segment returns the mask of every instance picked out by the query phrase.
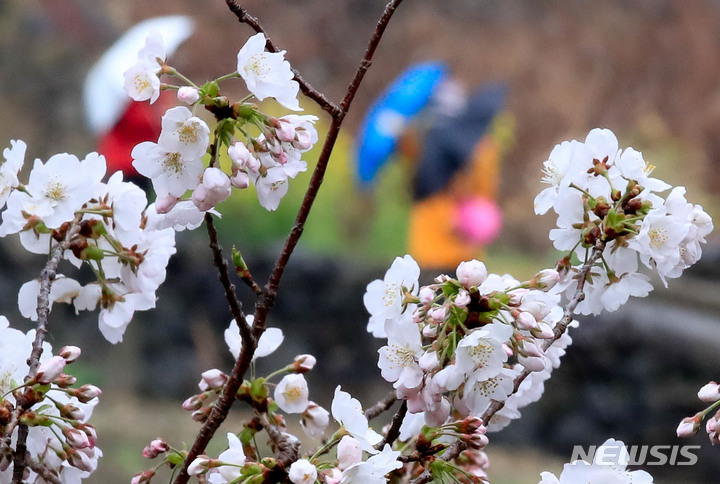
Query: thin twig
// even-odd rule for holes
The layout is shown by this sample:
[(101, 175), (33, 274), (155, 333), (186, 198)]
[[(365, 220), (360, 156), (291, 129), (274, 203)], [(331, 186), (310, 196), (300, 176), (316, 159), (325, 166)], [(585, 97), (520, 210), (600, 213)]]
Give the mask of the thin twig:
[(282, 432), (274, 425), (270, 421), (266, 413), (258, 414), (261, 422), (268, 435), (276, 448), (277, 463), (285, 469), (299, 458), (299, 454), (301, 442), (298, 438), (290, 434)]
[(395, 390), (392, 390), (380, 401), (371, 407), (367, 408), (364, 413), (367, 419), (371, 420), (375, 418), (386, 411), (397, 401), (396, 392)]
[[(48, 318), (50, 310), (50, 291), (56, 276), (56, 272), (65, 250), (68, 249), (70, 241), (80, 231), (79, 221), (81, 216), (77, 216), (67, 229), (64, 239), (53, 249), (51, 256), (40, 275), (40, 288), (37, 300), (37, 315), (36, 332), (32, 347), (31, 353), (27, 361), (28, 371), (25, 381), (29, 380), (36, 373), (43, 350), (43, 345), (47, 332)], [(23, 475), (28, 460), (26, 444), (28, 435), (28, 427), (21, 423), (18, 427), (18, 435), (15, 450), (12, 484), (21, 484)], [(17, 405), (23, 411), (28, 410), (35, 402), (26, 407), (18, 400)]]
[(349, 85), (346, 95), (341, 104), (341, 109), (337, 116), (334, 116), (326, 136), (325, 141), (310, 183), (305, 195), (294, 224), (271, 274), (265, 289), (265, 297), (260, 298), (256, 307), (255, 320), (263, 323), (271, 306), (274, 302), (279, 284), (290, 257), (302, 234), (304, 226), (324, 177), (327, 166), (343, 121), (351, 105), (357, 91), (372, 61), (373, 56), (385, 30), (394, 12), (403, 0), (393, 0), (386, 5), (384, 13), (378, 23), (369, 43), (364, 56), (357, 69), (355, 76)]
[[(334, 118), (340, 115), (340, 108), (326, 97), (326, 96), (315, 89), (306, 81), (305, 81), (297, 70), (293, 68), (294, 79), (298, 82), (301, 92), (314, 101)], [(258, 33), (266, 33), (264, 29), (256, 18), (248, 14), (246, 10), (234, 0), (226, 0), (227, 5), (236, 16), (241, 23), (245, 23)], [(266, 48), (272, 52), (279, 52), (280, 50), (270, 38), (266, 35)]]
[(246, 317), (242, 309), (242, 304), (237, 297), (234, 284), (230, 280), (227, 260), (223, 256), (223, 250), (218, 238), (218, 235), (214, 225), (213, 216), (209, 213), (205, 213), (205, 219), (206, 227), (209, 238), (209, 245), (213, 254), (213, 263), (218, 270), (218, 277), (223, 287), (226, 299), (230, 308), (233, 317), (239, 327), (242, 339), (254, 342), (254, 337), (246, 320)]
[[(213, 435), (225, 419), (234, 401), (255, 350), (257, 341), (264, 331), (268, 314), (274, 304), (279, 284), (290, 257), (302, 234), (304, 225), (323, 180), (326, 169), (343, 121), (368, 68), (378, 44), (393, 13), (402, 0), (393, 0), (387, 6), (370, 40), (364, 56), (339, 108), (325, 99), (296, 74), (296, 78), (304, 93), (313, 99), (333, 117), (320, 155), (294, 224), (266, 285), (257, 299), (251, 338), (246, 338), (243, 333), (242, 349), (222, 393), (208, 419), (203, 425), (196, 438), (174, 483), (184, 484), (190, 479), (186, 469), (190, 463), (204, 451)], [(243, 8), (239, 6), (235, 0), (225, 0), (231, 11), (243, 22), (247, 22), (249, 17)], [(267, 48), (276, 49), (269, 39)], [(253, 28), (262, 29), (256, 21)], [(238, 322), (242, 332), (242, 325)]]
[(400, 427), (402, 424), (407, 412), (407, 401), (403, 400), (402, 404), (398, 410), (393, 416), (391, 425), (385, 437), (377, 446), (378, 449), (383, 449), (386, 444), (392, 446), (395, 440), (399, 437), (400, 433)]

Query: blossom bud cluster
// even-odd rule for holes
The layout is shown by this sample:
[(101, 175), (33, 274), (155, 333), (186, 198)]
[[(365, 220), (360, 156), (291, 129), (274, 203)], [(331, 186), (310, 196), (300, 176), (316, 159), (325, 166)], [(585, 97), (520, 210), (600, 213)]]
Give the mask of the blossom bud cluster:
[[(211, 108), (223, 108), (228, 117), (219, 123), (215, 134), (228, 148), (227, 152), (231, 162), (230, 172), (226, 173), (214, 159), (207, 168), (203, 157), (210, 150), (210, 128), (186, 106), (171, 107), (162, 118), (162, 130), (157, 142), (141, 142), (132, 151), (133, 165), (139, 173), (151, 179), (157, 195), (155, 210), (166, 226), (179, 225), (186, 228), (195, 228), (202, 219), (202, 215), (230, 196), (233, 187), (243, 189), (254, 183), (260, 204), (268, 210), (275, 210), (288, 190), (288, 180), (307, 170), (307, 163), (300, 157), (318, 141), (317, 133), (313, 125), (317, 117), (309, 115), (289, 115), (278, 118), (268, 116), (259, 111), (255, 105), (245, 102), (230, 104), (226, 97), (220, 96), (217, 80), (202, 86), (178, 86), (178, 100), (194, 109), (201, 104)], [(288, 109), (301, 110), (297, 98), (299, 87), (283, 52), (271, 53), (265, 51), (266, 38), (261, 33), (252, 36), (239, 51), (235, 76), (243, 78), (248, 89), (258, 101), (271, 97)], [(151, 34), (139, 53), (137, 63), (125, 73), (127, 93), (135, 100), (155, 100), (161, 88), (158, 73), (177, 74), (165, 62), (166, 54), (160, 37)], [(189, 199), (181, 198), (189, 191), (193, 192)], [(235, 133), (242, 133), (242, 139), (236, 139)], [(260, 131), (257, 136), (250, 135), (254, 131)]]
[[(16, 175), (0, 177), (0, 191), (8, 196), (1, 206), (0, 238), (18, 232), (22, 246), (30, 252), (48, 255), (59, 243), (66, 243), (69, 250), (64, 255), (77, 269), (83, 264), (89, 264), (98, 281), (82, 285), (74, 279), (58, 273), (50, 291), (50, 306), (55, 302), (73, 303), (76, 310), (90, 310), (100, 307), (99, 328), (109, 342), (119, 342), (135, 311), (155, 308), (155, 292), (164, 279), (169, 258), (175, 251), (174, 231), (170, 229), (156, 229), (146, 223), (146, 195), (137, 185), (123, 181), (121, 172), (112, 175), (107, 182), (101, 181), (107, 171), (105, 157), (91, 152), (81, 161), (76, 156), (65, 153), (54, 155), (45, 162), (35, 159), (27, 184), (21, 184), (16, 176), (24, 163), (26, 144), (16, 140), (4, 153), (4, 161), (0, 168)], [(32, 320), (37, 320), (37, 298), (40, 291), (40, 281), (36, 279), (23, 284), (18, 295), (18, 304), (22, 315)]]
[[(52, 349), (48, 343), (43, 343), (43, 353), (34, 377), (22, 384), (28, 371), (27, 360), (31, 352), (35, 338), (35, 329), (25, 333), (9, 327), (8, 319), (0, 315), (0, 435), (15, 442), (18, 434), (18, 424), (28, 425), (27, 450), (30, 458), (44, 467), (61, 482), (76, 482), (89, 476), (96, 468), (98, 458), (102, 456), (101, 450), (96, 447), (97, 435), (94, 427), (87, 423), (102, 391), (90, 383), (73, 389), (76, 378), (63, 373), (66, 365), (76, 360), (80, 355), (79, 348), (72, 346), (63, 347), (56, 356), (52, 356)], [(0, 461), (0, 482), (10, 482), (13, 474), (12, 460)], [(22, 482), (46, 482), (33, 471), (26, 468), (28, 474)]]
[(716, 412), (706, 420), (706, 432), (712, 445), (720, 445), (720, 405), (720, 384), (712, 381), (702, 387), (698, 392), (698, 398), (703, 402), (711, 404), (706, 409), (691, 417), (687, 417), (682, 420), (678, 426), (676, 434), (680, 437), (688, 437), (694, 435), (699, 430), (702, 420), (712, 413)]
[[(599, 314), (603, 309), (614, 311), (627, 301), (629, 296), (644, 297), (652, 290), (649, 275), (638, 272), (640, 263), (655, 272), (667, 287), (667, 279), (679, 277), (684, 270), (698, 261), (702, 253), (701, 245), (713, 228), (712, 220), (701, 206), (685, 201), (685, 187), (675, 187), (650, 176), (655, 167), (644, 160), (642, 153), (632, 148), (620, 149), (615, 135), (609, 129), (592, 129), (583, 143), (576, 140), (563, 142), (554, 148), (544, 166), (543, 182), (550, 184), (535, 199), (535, 212), (542, 215), (552, 208), (557, 213), (557, 228), (550, 231), (550, 238), (557, 249), (568, 253), (564, 263), (563, 279), (558, 290), (567, 289), (569, 297), (573, 293), (572, 281), (580, 266), (572, 267), (569, 261), (573, 253), (583, 262), (598, 243), (605, 247), (602, 256), (587, 278), (584, 301), (578, 305), (577, 312), (584, 314)], [(669, 194), (663, 198), (660, 194), (669, 190)]]
[[(506, 402), (502, 412), (498, 412), (490, 423), (490, 430), (497, 430), (519, 415), (518, 409), (538, 399), (543, 392), (543, 383), (559, 364), (559, 359), (570, 340), (566, 335), (545, 351), (543, 341), (554, 338), (554, 328), (563, 316), (559, 295), (548, 292), (559, 278), (553, 269), (542, 271), (529, 281), (521, 282), (508, 275), (489, 274), (484, 264), (476, 260), (462, 262), (456, 269), (456, 279), (446, 275), (438, 276), (433, 284), (421, 288), (418, 281), (420, 269), (411, 256), (395, 259), (383, 280), (370, 282), (363, 300), (370, 315), (368, 330), (378, 337), (387, 338), (387, 345), (380, 348), (378, 365), (384, 378), (395, 386), (397, 397), (406, 400), (409, 414), (417, 416), (405, 420), (403, 430), (411, 434), (422, 426), (439, 427), (458, 415), (465, 417), (482, 415), (493, 400)], [(514, 380), (524, 370), (531, 372), (521, 386), (521, 391), (508, 399), (513, 391)]]

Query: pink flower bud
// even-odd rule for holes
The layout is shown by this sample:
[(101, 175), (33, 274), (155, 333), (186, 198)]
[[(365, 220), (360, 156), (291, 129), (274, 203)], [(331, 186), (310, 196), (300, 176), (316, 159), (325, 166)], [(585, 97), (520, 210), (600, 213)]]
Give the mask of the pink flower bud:
[(62, 372), (66, 364), (66, 360), (61, 356), (54, 356), (39, 366), (35, 375), (35, 379), (38, 383), (45, 384), (51, 383), (62, 374)]
[(338, 468), (333, 468), (325, 472), (325, 481), (324, 479), (325, 484), (340, 484), (342, 480), (343, 476), (341, 470)]
[(535, 338), (542, 339), (550, 339), (554, 337), (554, 333), (550, 325), (543, 321), (539, 321), (536, 327), (530, 330), (530, 332)]
[(219, 369), (212, 369), (206, 371), (201, 374), (201, 380), (198, 385), (201, 391), (205, 392), (211, 389), (214, 390), (220, 389), (225, 383), (228, 379), (228, 376)]
[(247, 168), (254, 172), (258, 170), (252, 170), (250, 165), (251, 161), (253, 164), (257, 161), (244, 143), (237, 142), (228, 148), (228, 154), (233, 164), (240, 168)]
[(275, 126), (276, 130), (275, 131), (276, 135), (279, 140), (284, 142), (291, 143), (295, 140), (295, 135), (296, 131), (294, 126), (286, 120), (280, 119)]
[(435, 295), (435, 291), (427, 286), (423, 286), (419, 291), (418, 295), (420, 302), (424, 305), (430, 305), (434, 301)]
[(178, 202), (178, 198), (172, 195), (168, 194), (161, 197), (157, 197), (155, 203), (155, 209), (158, 214), (165, 214), (169, 212)]
[(53, 381), (58, 387), (63, 388), (68, 388), (74, 385), (77, 381), (76, 377), (66, 374), (62, 374)]
[(544, 269), (539, 272), (535, 275), (533, 279), (537, 288), (543, 291), (547, 291), (551, 289), (556, 285), (559, 280), (559, 274), (556, 270), (552, 269)]
[(362, 461), (362, 449), (359, 442), (354, 438), (347, 435), (342, 437), (337, 447), (338, 468), (344, 470), (354, 464)]
[(66, 443), (75, 449), (80, 449), (91, 446), (91, 444), (86, 433), (80, 430), (70, 427), (63, 427), (63, 433), (66, 439)]
[(522, 311), (517, 315), (515, 320), (517, 328), (523, 330), (530, 330), (536, 328), (538, 324), (534, 316), (530, 313), (526, 311)]
[(545, 358), (533, 357), (534, 356), (529, 357), (521, 355), (518, 355), (518, 363), (528, 370), (533, 372), (537, 372), (541, 371), (545, 369)]
[(131, 481), (131, 484), (146, 484), (150, 482), (152, 478), (155, 474), (155, 470), (148, 470), (134, 475)]
[(515, 353), (513, 349), (508, 345), (506, 343), (502, 343), (502, 347), (505, 353), (508, 357), (512, 357)]
[(439, 364), (439, 360), (436, 351), (428, 351), (419, 358), (418, 363), (419, 367), (426, 373), (431, 371), (436, 368)]
[(203, 403), (208, 397), (208, 393), (202, 393), (200, 394), (191, 396), (182, 403), (182, 408), (187, 411), (193, 411), (198, 410), (202, 407)]
[(709, 437), (710, 441), (712, 445), (720, 445), (720, 411), (707, 421), (706, 426), (706, 431)]
[(67, 404), (62, 406), (59, 409), (63, 417), (73, 420), (81, 421), (85, 420), (86, 415), (84, 411), (80, 408), (72, 403)]
[(704, 402), (711, 403), (715, 402), (720, 400), (720, 385), (713, 380), (705, 385), (699, 390), (698, 394), (698, 398)]
[(306, 373), (312, 370), (316, 363), (316, 359), (313, 355), (307, 354), (295, 356), (292, 366), (292, 371), (299, 373)]
[(459, 264), (456, 270), (456, 275), (459, 282), (466, 288), (476, 287), (482, 284), (487, 277), (488, 273), (484, 263), (476, 260), (472, 260), (470, 261), (464, 261)]
[(77, 359), (81, 354), (81, 349), (76, 346), (66, 346), (61, 348), (58, 355), (64, 358), (67, 363), (71, 363)]
[(170, 448), (166, 441), (160, 438), (152, 440), (149, 445), (144, 448), (142, 452), (143, 457), (148, 459), (152, 459), (156, 457), (163, 452), (167, 452)]
[(698, 431), (700, 423), (702, 416), (697, 414), (692, 417), (685, 417), (680, 423), (677, 428), (676, 432), (678, 437), (689, 437), (693, 435)]
[(522, 288), (520, 288), (512, 291), (507, 294), (510, 298), (508, 304), (511, 306), (515, 307), (520, 305), (523, 297), (530, 290)]
[(233, 174), (233, 175), (230, 179), (232, 186), (239, 189), (244, 189), (248, 187), (250, 183), (249, 175), (243, 171), (239, 170)]
[(433, 338), (437, 336), (437, 332), (438, 330), (436, 325), (427, 325), (423, 328), (422, 332), (423, 336), (427, 338)]
[(454, 301), (455, 306), (459, 308), (464, 308), (471, 302), (471, 298), (469, 292), (464, 289), (460, 289)]
[(230, 196), (231, 192), (231, 180), (220, 168), (210, 167), (205, 170), (201, 184), (193, 191), (192, 200), (196, 207), (201, 211), (207, 211)]
[(192, 420), (203, 423), (207, 420), (212, 409), (211, 407), (205, 407), (198, 410), (194, 411), (191, 415)]
[(212, 466), (212, 460), (207, 456), (203, 455), (198, 457), (189, 465), (187, 470), (189, 475), (197, 475), (206, 473)]
[(183, 86), (178, 89), (177, 94), (177, 99), (182, 102), (191, 105), (198, 101), (200, 97), (197, 89), (193, 87), (189, 86)]
[(304, 129), (297, 129), (295, 138), (292, 142), (293, 147), (301, 151), (307, 150), (311, 148), (313, 144), (312, 135), (310, 132)]
[(73, 396), (77, 397), (81, 403), (87, 403), (93, 399), (100, 396), (102, 392), (99, 388), (93, 385), (89, 384), (83, 385), (74, 392), (73, 391)]
[(442, 322), (446, 320), (449, 315), (445, 307), (441, 306), (439, 307), (435, 307), (431, 308), (428, 312), (428, 316), (437, 322)]
[(95, 453), (93, 449), (88, 447), (88, 448), (77, 449), (71, 452), (68, 452), (68, 459), (67, 459), (71, 466), (75, 467), (83, 471), (90, 472), (94, 472), (97, 462), (92, 459)]

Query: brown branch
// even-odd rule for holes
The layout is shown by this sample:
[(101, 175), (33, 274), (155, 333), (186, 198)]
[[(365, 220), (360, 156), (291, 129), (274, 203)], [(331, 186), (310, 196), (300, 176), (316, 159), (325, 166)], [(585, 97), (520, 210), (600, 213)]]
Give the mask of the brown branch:
[(218, 270), (218, 277), (223, 287), (225, 295), (227, 301), (232, 315), (240, 330), (241, 336), (243, 341), (247, 340), (252, 341), (255, 345), (255, 339), (246, 320), (245, 314), (242, 309), (242, 304), (237, 297), (234, 284), (230, 280), (228, 265), (226, 260), (223, 256), (223, 250), (218, 238), (217, 232), (214, 225), (213, 216), (206, 212), (205, 217), (206, 228), (209, 236), (209, 245), (213, 254), (213, 263)]
[[(563, 316), (559, 322), (555, 325), (553, 338), (543, 341), (542, 350), (545, 351), (564, 334), (572, 320), (574, 312), (579, 303), (585, 299), (584, 286), (590, 271), (594, 265), (601, 256), (605, 246), (604, 241), (598, 240), (589, 259), (583, 265), (575, 277), (577, 280), (577, 286), (574, 295), (564, 308)], [(493, 400), (488, 408), (483, 414), (481, 418), (486, 426), (490, 420), (499, 410), (503, 408), (505, 401), (501, 401)], [(531, 372), (528, 370), (524, 370), (515, 378), (512, 395), (517, 392), (521, 384)]]
[(345, 97), (341, 103), (341, 110), (332, 120), (324, 144), (311, 180), (296, 218), (295, 223), (288, 236), (282, 251), (274, 267), (265, 290), (265, 297), (260, 298), (256, 307), (256, 322), (264, 323), (267, 313), (274, 302), (278, 286), (290, 257), (302, 234), (304, 226), (324, 177), (326, 169), (344, 118), (348, 111), (358, 89), (372, 61), (373, 56), (385, 30), (394, 12), (403, 0), (393, 0), (386, 5), (383, 15), (377, 25), (354, 77), (349, 86)]
[(400, 427), (406, 415), (407, 411), (407, 401), (403, 400), (402, 404), (398, 410), (393, 416), (391, 425), (384, 439), (377, 445), (377, 449), (382, 450), (386, 444), (392, 445), (397, 438), (399, 437), (400, 433)]
[(388, 393), (385, 398), (374, 405), (370, 407), (365, 410), (364, 414), (368, 420), (372, 420), (389, 409), (397, 401), (396, 392), (397, 391), (393, 390)]
[[(341, 108), (328, 99), (326, 96), (315, 89), (306, 81), (302, 77), (296, 69), (291, 68), (295, 79), (298, 83), (302, 92), (314, 101), (334, 118), (340, 115)], [(227, 5), (236, 16), (241, 23), (245, 23), (258, 33), (266, 33), (264, 29), (256, 18), (248, 14), (246, 10), (234, 0), (226, 0)], [(280, 50), (270, 38), (266, 35), (266, 49), (272, 52), (279, 52)]]
[[(81, 216), (77, 216), (67, 229), (65, 236), (61, 242), (55, 246), (48, 261), (40, 275), (40, 288), (37, 300), (37, 315), (36, 332), (32, 347), (31, 353), (27, 361), (29, 369), (25, 381), (31, 379), (36, 373), (43, 350), (43, 345), (47, 331), (48, 320), (50, 309), (50, 291), (56, 276), (57, 267), (62, 259), (64, 251), (68, 249), (70, 241), (80, 230), (79, 220)], [(18, 427), (18, 435), (15, 450), (12, 484), (21, 484), (28, 457), (26, 445), (28, 434), (28, 427), (21, 423)], [(22, 411), (27, 410), (36, 402), (32, 402), (25, 407), (20, 399), (17, 404)]]
[[(255, 350), (257, 340), (265, 330), (268, 313), (274, 304), (279, 284), (290, 257), (304, 230), (304, 225), (323, 180), (327, 166), (345, 116), (370, 64), (375, 51), (393, 13), (402, 0), (392, 0), (387, 6), (370, 40), (366, 51), (339, 109), (333, 104), (328, 102), (298, 76), (296, 78), (304, 92), (312, 98), (333, 117), (320, 155), (294, 224), (266, 285), (257, 299), (252, 332), (253, 338), (245, 338), (244, 328), (239, 324), (243, 337), (242, 349), (231, 374), (215, 407), (198, 434), (194, 443), (186, 458), (182, 468), (175, 479), (174, 484), (185, 484), (189, 478), (187, 467), (194, 459), (204, 451), (215, 432), (225, 419), (233, 403)], [(235, 0), (226, 0), (231, 11), (243, 22), (252, 21), (255, 29), (261, 29), (260, 25), (249, 17), (243, 8), (239, 6)], [(274, 48), (272, 42), (268, 41), (268, 48)]]
[(258, 414), (265, 430), (276, 448), (277, 463), (284, 469), (286, 469), (299, 458), (300, 448), (301, 443), (298, 438), (290, 434), (282, 432), (274, 425), (270, 421), (267, 414)]

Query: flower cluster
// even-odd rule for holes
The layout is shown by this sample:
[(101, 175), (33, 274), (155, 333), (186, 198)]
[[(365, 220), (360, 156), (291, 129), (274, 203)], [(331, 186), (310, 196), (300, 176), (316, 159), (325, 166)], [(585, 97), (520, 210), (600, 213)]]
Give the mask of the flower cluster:
[[(278, 118), (264, 114), (254, 105), (247, 102), (230, 103), (224, 96), (220, 96), (218, 81), (211, 81), (200, 87), (194, 85), (178, 86), (160, 85), (158, 74), (173, 74), (190, 83), (166, 64), (161, 40), (151, 35), (138, 55), (138, 62), (126, 72), (126, 91), (134, 100), (156, 99), (160, 89), (177, 88), (178, 100), (195, 108), (200, 104), (217, 113), (224, 110), (216, 132), (216, 142), (226, 145), (231, 167), (228, 173), (222, 170), (216, 159), (211, 159), (209, 167), (205, 166), (204, 156), (210, 149), (210, 129), (206, 123), (185, 106), (170, 108), (162, 117), (162, 130), (157, 142), (141, 142), (132, 151), (133, 165), (139, 173), (151, 179), (157, 196), (154, 211), (168, 219), (157, 223), (167, 227), (196, 228), (202, 219), (201, 214), (210, 210), (230, 196), (233, 187), (243, 189), (254, 183), (260, 204), (268, 210), (275, 210), (287, 192), (290, 179), (307, 170), (307, 164), (301, 158), (318, 140), (314, 124), (317, 118), (310, 115), (288, 115)], [(297, 98), (299, 87), (283, 52), (274, 53), (264, 52), (266, 40), (263, 34), (256, 34), (239, 50), (236, 72), (224, 78), (241, 76), (252, 96), (259, 100), (271, 97), (288, 109), (301, 110)], [(188, 191), (193, 192), (188, 200), (182, 198)]]
[[(24, 382), (28, 369), (27, 360), (30, 355), (35, 337), (35, 329), (26, 333), (10, 328), (7, 318), (0, 316), (0, 434), (7, 443), (17, 441), (19, 425), (28, 425), (27, 450), (30, 458), (50, 474), (62, 482), (78, 483), (93, 472), (102, 453), (96, 446), (97, 436), (94, 427), (87, 423), (101, 391), (90, 383), (74, 388), (77, 379), (63, 372), (67, 364), (72, 363), (81, 355), (78, 347), (63, 347), (55, 357), (48, 342), (44, 344), (40, 364), (32, 377)], [(0, 442), (0, 482), (11, 482), (13, 471), (12, 449)], [(26, 468), (23, 483), (48, 482), (34, 470)]]
[(712, 220), (700, 205), (693, 205), (685, 200), (685, 187), (674, 187), (664, 199), (658, 194), (671, 189), (671, 185), (650, 176), (655, 167), (645, 161), (641, 153), (632, 148), (619, 149), (616, 136), (609, 129), (592, 129), (583, 143), (576, 140), (563, 142), (554, 148), (544, 166), (543, 182), (550, 184), (535, 198), (535, 212), (542, 215), (552, 208), (557, 213), (557, 228), (550, 231), (550, 238), (557, 249), (569, 253), (563, 263), (563, 280), (557, 290), (568, 289), (570, 296), (574, 289), (571, 285), (574, 275), (579, 272), (579, 266), (572, 266), (573, 255), (583, 262), (587, 260), (592, 249), (599, 244), (604, 248), (601, 259), (591, 271), (585, 287), (586, 296), (576, 310), (583, 314), (599, 314), (603, 309), (614, 311), (631, 296), (644, 297), (652, 290), (649, 276), (638, 272), (640, 262), (657, 273), (666, 286), (668, 278), (677, 278), (701, 257), (701, 245), (713, 228)]
[[(164, 279), (169, 258), (175, 251), (174, 231), (170, 229), (156, 230), (146, 225), (145, 212), (147, 204), (145, 193), (134, 184), (122, 181), (122, 173), (116, 173), (106, 182), (101, 181), (106, 171), (105, 158), (95, 153), (90, 153), (81, 161), (76, 156), (65, 153), (54, 155), (46, 163), (36, 159), (26, 184), (19, 183), (16, 176), (23, 165), (26, 144), (16, 140), (10, 149), (5, 149), (3, 168), (9, 170), (4, 191), (9, 191), (0, 226), (0, 236), (18, 233), (23, 247), (32, 253), (49, 254), (60, 244), (69, 250), (65, 256), (76, 267), (87, 264), (96, 276), (96, 281), (84, 285), (59, 273), (50, 295), (50, 304), (57, 302), (73, 303), (77, 310), (91, 310), (100, 305), (99, 328), (107, 340), (114, 343), (120, 342), (135, 310), (145, 310), (155, 307), (155, 292)], [(18, 305), (23, 316), (33, 320), (37, 319), (36, 303), (40, 288), (40, 280), (33, 280), (24, 284), (18, 294)]]
[(698, 398), (702, 401), (710, 404), (706, 409), (691, 417), (684, 418), (680, 423), (677, 429), (677, 435), (680, 437), (688, 437), (695, 434), (699, 429), (701, 422), (709, 415), (715, 412), (706, 422), (706, 431), (712, 445), (720, 445), (720, 408), (720, 384), (712, 381), (702, 387), (698, 392)]
[[(368, 330), (376, 336), (387, 338), (387, 345), (380, 348), (378, 365), (384, 379), (393, 383), (398, 397), (407, 401), (408, 412), (418, 417), (405, 420), (403, 430), (413, 434), (423, 426), (438, 427), (454, 419), (482, 415), (493, 400), (506, 403), (490, 422), (490, 430), (497, 430), (520, 416), (518, 409), (541, 397), (544, 382), (559, 364), (559, 359), (571, 339), (566, 335), (545, 351), (543, 341), (555, 339), (554, 327), (563, 316), (559, 295), (549, 293), (558, 280), (558, 273), (551, 269), (540, 272), (530, 281), (521, 282), (508, 275), (489, 274), (483, 263), (476, 260), (461, 262), (456, 271), (456, 279), (445, 275), (438, 276), (433, 284), (421, 288), (418, 282), (419, 268), (410, 255), (395, 260), (383, 279), (374, 281), (368, 285), (364, 301), (370, 316)], [(519, 391), (513, 394), (514, 381), (524, 370), (531, 373), (523, 381)]]

